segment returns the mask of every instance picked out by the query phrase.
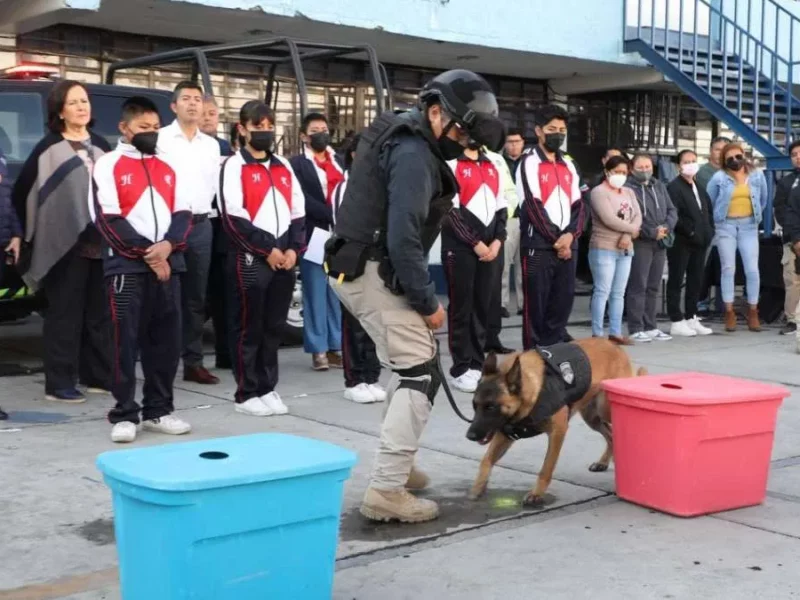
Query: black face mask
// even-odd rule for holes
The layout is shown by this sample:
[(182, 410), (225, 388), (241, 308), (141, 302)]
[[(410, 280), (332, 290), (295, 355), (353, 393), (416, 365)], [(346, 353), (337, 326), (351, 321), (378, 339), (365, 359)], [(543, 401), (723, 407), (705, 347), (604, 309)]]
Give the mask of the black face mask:
[(309, 135), (309, 144), (312, 150), (319, 152), (326, 150), (330, 143), (330, 134), (325, 132), (320, 132)]
[(474, 140), (470, 139), (467, 147), (471, 150), (479, 150), (482, 148), (482, 144)]
[(444, 133), (437, 141), (439, 149), (445, 160), (452, 160), (458, 158), (463, 154), (464, 148), (459, 142), (451, 139)]
[(157, 150), (158, 134), (157, 130), (150, 132), (144, 132), (135, 134), (131, 140), (131, 145), (142, 154), (149, 155), (155, 155)]
[(271, 152), (274, 142), (274, 131), (251, 131), (249, 144), (254, 150), (258, 151)]
[(744, 160), (739, 160), (733, 157), (729, 157), (731, 158), (726, 159), (725, 164), (726, 168), (733, 171), (740, 171), (744, 166)]
[(566, 135), (561, 133), (549, 133), (545, 135), (544, 146), (547, 150), (551, 152), (555, 152), (559, 150), (563, 145), (566, 139)]

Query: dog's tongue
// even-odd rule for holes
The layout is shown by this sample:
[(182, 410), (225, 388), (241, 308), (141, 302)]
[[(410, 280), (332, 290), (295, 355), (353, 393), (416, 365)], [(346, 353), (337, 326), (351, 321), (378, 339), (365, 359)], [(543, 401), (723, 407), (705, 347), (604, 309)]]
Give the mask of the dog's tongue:
[(491, 434), (490, 434), (486, 436), (486, 437), (479, 441), (480, 446), (481, 445), (485, 445), (488, 444), (492, 436)]

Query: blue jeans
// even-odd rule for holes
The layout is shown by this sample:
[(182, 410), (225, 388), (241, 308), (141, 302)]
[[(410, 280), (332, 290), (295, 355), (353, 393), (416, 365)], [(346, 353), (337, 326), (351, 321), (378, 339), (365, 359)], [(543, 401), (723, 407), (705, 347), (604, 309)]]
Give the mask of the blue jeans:
[(735, 271), (736, 265), (736, 250), (741, 255), (746, 281), (746, 294), (748, 303), (753, 306), (758, 304), (760, 284), (759, 263), (759, 249), (758, 226), (753, 218), (727, 219), (716, 225), (716, 236), (715, 241), (719, 254), (721, 266), (721, 288), (723, 303), (730, 304), (734, 302)]
[(624, 295), (630, 273), (632, 261), (632, 251), (627, 255), (622, 251), (591, 248), (589, 252), (589, 263), (593, 279), (593, 293), (591, 303), (592, 336), (602, 337), (604, 331), (603, 322), (607, 304), (609, 312), (609, 333), (613, 336), (622, 337), (622, 319), (624, 304)]
[(322, 266), (301, 258), (300, 263), (303, 303), (303, 321), (304, 349), (306, 353), (315, 354), (341, 350), (341, 325), (342, 319), (340, 301), (329, 284), (328, 279)]

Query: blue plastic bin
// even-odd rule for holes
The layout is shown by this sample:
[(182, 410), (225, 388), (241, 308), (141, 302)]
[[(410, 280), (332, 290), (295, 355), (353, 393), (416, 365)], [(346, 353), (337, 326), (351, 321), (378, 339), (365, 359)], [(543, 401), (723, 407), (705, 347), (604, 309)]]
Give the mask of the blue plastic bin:
[(96, 463), (112, 493), (123, 600), (327, 600), (331, 598), (344, 483), (357, 459), (355, 453), (325, 442), (288, 435), (269, 433), (165, 445), (102, 453)]

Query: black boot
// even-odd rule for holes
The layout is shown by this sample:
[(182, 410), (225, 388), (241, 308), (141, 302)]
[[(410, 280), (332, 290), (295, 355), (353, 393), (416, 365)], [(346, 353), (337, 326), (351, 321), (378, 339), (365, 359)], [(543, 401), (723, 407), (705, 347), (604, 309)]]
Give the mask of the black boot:
[(0, 420), (4, 420), (8, 419), (8, 414), (1, 409), (3, 408), (0, 408)]

